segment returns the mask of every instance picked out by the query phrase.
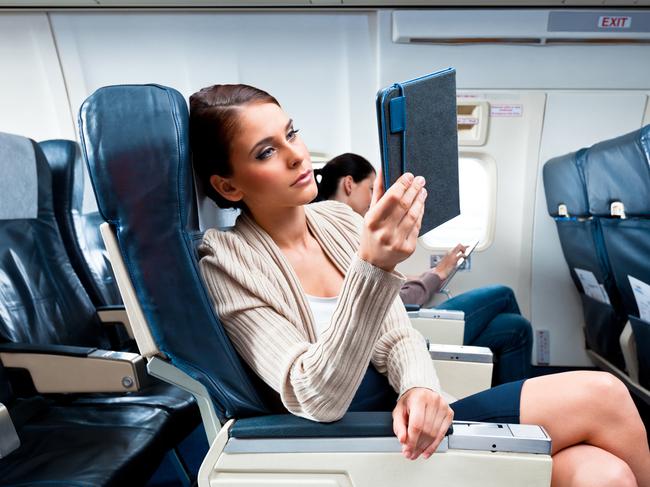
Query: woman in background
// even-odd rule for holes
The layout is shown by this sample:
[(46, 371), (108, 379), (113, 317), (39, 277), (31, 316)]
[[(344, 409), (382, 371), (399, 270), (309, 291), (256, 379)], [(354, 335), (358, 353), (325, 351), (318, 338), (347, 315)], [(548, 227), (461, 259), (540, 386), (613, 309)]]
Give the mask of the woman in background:
[[(463, 344), (490, 348), (494, 355), (493, 386), (530, 377), (531, 357), (533, 337), (531, 324), (521, 315), (513, 290), (505, 286), (496, 285), (472, 290), (437, 305), (437, 309), (457, 310), (465, 312), (465, 328)], [(376, 176), (375, 170), (369, 161), (357, 154), (345, 153), (334, 158), (323, 167), (314, 171), (318, 187), (317, 201), (334, 200), (348, 204), (353, 210), (362, 216), (368, 211), (372, 197), (372, 190)], [(400, 289), (400, 297), (405, 304), (425, 305), (441, 287), (465, 251), (465, 247), (459, 244), (445, 255), (438, 265), (417, 277), (410, 277)]]

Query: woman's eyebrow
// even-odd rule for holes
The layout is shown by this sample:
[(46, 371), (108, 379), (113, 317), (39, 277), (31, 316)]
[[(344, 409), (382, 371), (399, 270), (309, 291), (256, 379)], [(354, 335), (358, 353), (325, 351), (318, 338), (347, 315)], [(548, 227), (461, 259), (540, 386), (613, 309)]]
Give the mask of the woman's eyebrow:
[[(254, 145), (249, 154), (250, 157), (260, 145), (264, 145), (269, 143), (273, 140), (273, 136), (271, 136), (263, 139), (259, 141)], [(289, 130), (293, 124), (293, 120), (291, 119), (290, 118), (285, 128), (285, 131)]]

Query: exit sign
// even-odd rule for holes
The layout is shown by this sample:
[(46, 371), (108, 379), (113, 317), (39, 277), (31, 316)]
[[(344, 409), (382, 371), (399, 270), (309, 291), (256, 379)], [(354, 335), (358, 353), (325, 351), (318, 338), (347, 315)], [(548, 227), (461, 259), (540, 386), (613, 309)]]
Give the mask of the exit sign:
[(600, 16), (598, 19), (598, 27), (602, 29), (630, 29), (632, 21), (632, 17), (628, 16)]

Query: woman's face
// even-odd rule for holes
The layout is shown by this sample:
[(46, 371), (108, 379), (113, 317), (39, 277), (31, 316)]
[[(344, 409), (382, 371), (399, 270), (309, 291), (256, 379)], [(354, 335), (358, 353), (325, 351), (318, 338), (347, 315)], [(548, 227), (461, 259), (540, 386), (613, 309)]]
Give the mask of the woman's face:
[(348, 203), (356, 213), (357, 212), (364, 217), (370, 206), (372, 198), (372, 194), (375, 177), (375, 173), (373, 171), (368, 177), (357, 183), (352, 182), (352, 189), (349, 196)]
[(251, 211), (282, 207), (295, 207), (308, 203), (314, 199), (317, 193), (317, 187), (313, 175), (309, 152), (293, 126), (293, 122), (281, 108), (271, 103), (248, 104), (241, 108), (238, 116), (236, 133), (231, 142), (230, 161), (232, 169), (232, 176), (228, 178), (213, 176), (211, 181), (216, 190), (229, 200), (236, 201), (242, 200)]

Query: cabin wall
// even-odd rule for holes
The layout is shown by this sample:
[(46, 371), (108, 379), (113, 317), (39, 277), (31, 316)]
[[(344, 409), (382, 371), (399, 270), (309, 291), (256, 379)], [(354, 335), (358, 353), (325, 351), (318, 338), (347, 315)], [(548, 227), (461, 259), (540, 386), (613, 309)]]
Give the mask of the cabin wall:
[[(393, 43), (392, 10), (240, 12), (229, 11), (159, 12), (72, 11), (30, 12), (0, 13), (0, 131), (18, 133), (37, 139), (76, 138), (76, 115), (83, 100), (102, 85), (153, 82), (175, 87), (186, 96), (212, 83), (247, 83), (264, 88), (276, 97), (294, 120), (311, 151), (329, 155), (350, 151), (361, 153), (377, 164), (379, 157), (373, 97), (380, 87), (448, 66), (456, 67), (459, 94), (496, 104), (522, 107), (519, 117), (490, 117), (486, 145), (460, 148), (461, 154), (480, 157), (494, 168), (496, 198), (493, 243), (473, 256), (471, 271), (457, 274), (450, 288), (454, 294), (483, 285), (499, 283), (513, 287), (524, 313), (537, 329), (549, 330), (552, 365), (590, 365), (584, 350), (581, 308), (561, 252), (553, 220), (547, 215), (541, 177), (542, 164), (549, 158), (640, 127), (650, 121), (648, 98), (650, 91), (650, 45), (535, 45), (473, 44), (453, 45)], [(467, 17), (480, 24), (482, 12), (470, 9), (437, 11), (449, 32), (467, 30)], [(428, 267), (431, 251), (421, 246), (400, 269), (413, 275)], [(498, 36), (502, 30), (497, 17), (481, 23), (481, 30)], [(84, 207), (90, 211), (96, 206), (88, 184)]]

